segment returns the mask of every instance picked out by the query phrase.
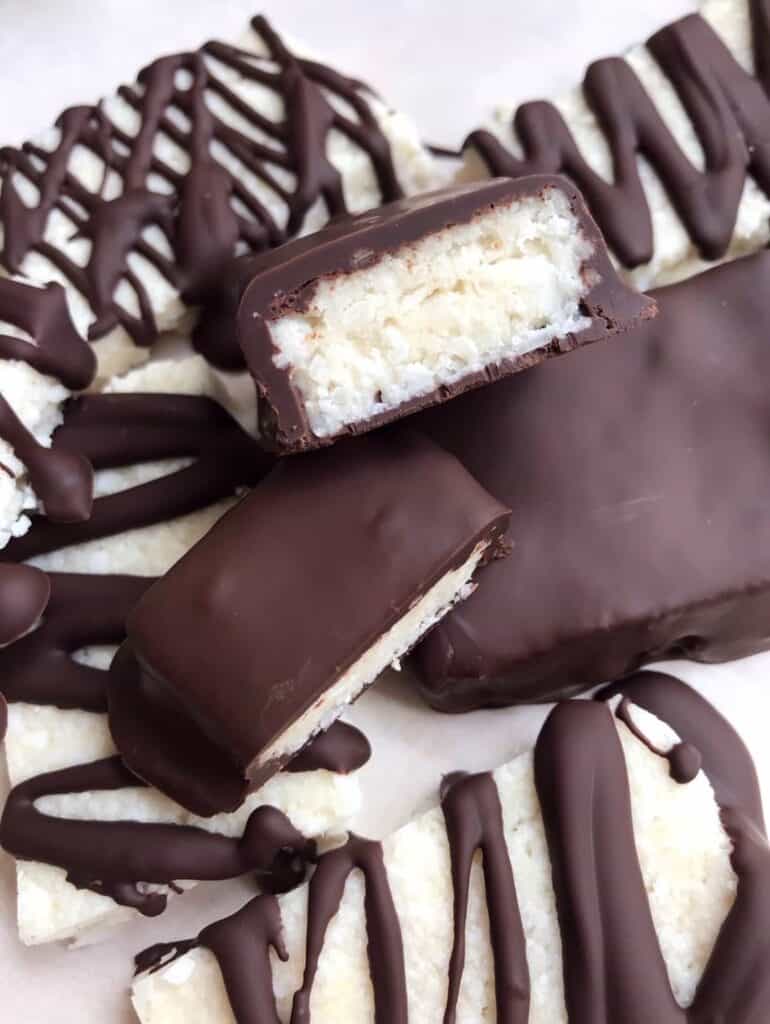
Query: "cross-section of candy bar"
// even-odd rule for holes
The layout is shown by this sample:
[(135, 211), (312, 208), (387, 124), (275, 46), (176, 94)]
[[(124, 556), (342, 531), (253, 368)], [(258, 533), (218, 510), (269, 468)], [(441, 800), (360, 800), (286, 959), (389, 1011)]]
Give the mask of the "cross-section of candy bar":
[(638, 287), (666, 284), (704, 269), (704, 262), (744, 254), (765, 245), (770, 235), (770, 113), (768, 47), (770, 43), (770, 20), (764, 0), (706, 0), (698, 11), (668, 25), (621, 58), (602, 59), (590, 64), (581, 87), (553, 102), (526, 102), (514, 110), (502, 105), (488, 130), (476, 131), (466, 140), (466, 175), (525, 175), (535, 173), (566, 173), (580, 189), (618, 261)]
[(770, 253), (763, 252), (722, 265), (688, 280), (653, 292), (660, 314), (630, 337), (556, 360), (421, 416), (419, 423), (461, 460), (483, 485), (514, 510), (509, 530), (510, 558), (489, 568), (482, 588), (437, 627), (419, 649), (417, 661), (424, 695), (435, 707), (450, 711), (567, 696), (665, 657), (684, 657), (707, 662), (728, 660), (766, 649), (770, 638), (770, 520), (762, 513), (770, 499), (770, 448), (767, 441), (770, 397), (764, 383), (770, 370), (766, 325), (770, 309)]
[[(767, 930), (770, 920), (770, 849), (764, 835), (756, 778), (748, 752), (727, 722), (691, 690), (671, 677), (652, 676), (628, 682), (609, 704), (577, 701), (555, 707), (534, 748), (492, 774), (449, 776), (441, 805), (379, 843), (356, 838), (322, 857), (309, 884), (281, 898), (259, 897), (232, 917), (206, 928), (196, 940), (153, 947), (139, 956), (132, 1000), (142, 1024), (253, 1024), (330, 1024), (342, 1021), (382, 1021), (391, 1024), (610, 1024), (690, 1024), (718, 1020), (747, 1024), (760, 1020), (768, 999)], [(670, 703), (684, 730), (679, 736), (665, 722)], [(630, 702), (637, 695), (659, 718)]]
[(211, 41), (195, 51), (161, 57), (140, 72), (137, 81), (94, 106), (76, 106), (63, 112), (50, 132), (20, 147), (0, 149), (0, 265), (37, 281), (60, 280), (67, 288), (77, 323), (96, 345), (102, 377), (136, 362), (158, 333), (179, 327), (189, 307), (201, 303), (224, 261), (240, 253), (272, 247), (299, 233), (318, 227), (331, 215), (361, 210), (432, 185), (432, 163), (409, 120), (387, 108), (366, 86), (313, 59), (298, 56), (264, 18), (257, 17), (239, 45)]
[(654, 314), (654, 305), (625, 286), (614, 271), (599, 233), (577, 192), (562, 179), (536, 177), (457, 187), (389, 204), (369, 213), (336, 220), (321, 231), (230, 269), (241, 282), (248, 276), (234, 314), (240, 344), (258, 388), (262, 438), (278, 450), (289, 451), (317, 447), (346, 434), (359, 433), (530, 366), (546, 358), (624, 330)]
[(211, 814), (237, 806), (248, 790), (266, 781), (317, 733), (327, 728), (390, 664), (395, 664), (459, 600), (473, 592), (476, 569), (499, 552), (509, 512), (478, 485), (454, 458), (425, 438), (406, 432), (353, 439), (326, 451), (285, 459), (169, 573), (145, 594), (128, 618), (128, 640), (112, 664), (109, 697), (110, 726), (119, 751), (131, 770), (197, 813)]

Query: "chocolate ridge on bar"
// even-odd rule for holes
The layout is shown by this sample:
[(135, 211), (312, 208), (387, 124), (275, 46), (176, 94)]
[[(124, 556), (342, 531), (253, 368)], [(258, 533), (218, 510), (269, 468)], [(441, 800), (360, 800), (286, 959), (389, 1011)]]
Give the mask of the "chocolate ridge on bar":
[(513, 551), (506, 561), (490, 566), (481, 589), (443, 621), (420, 646), (416, 658), (422, 693), (435, 708), (452, 711), (568, 696), (655, 660), (680, 657), (709, 662), (728, 660), (767, 648), (770, 640), (770, 522), (763, 512), (770, 500), (770, 449), (766, 440), (770, 401), (764, 383), (770, 370), (770, 352), (764, 327), (770, 310), (770, 252), (763, 251), (653, 293), (660, 311), (656, 320), (623, 339), (551, 363), (458, 400), (451, 408), (434, 410), (421, 418), (418, 424), (455, 454), (485, 487), (514, 510), (507, 537)]
[(117, 747), (130, 769), (196, 813), (209, 815), (238, 805), (246, 792), (267, 780), (315, 733), (326, 728), (392, 660), (400, 658), (447, 607), (470, 590), (473, 571), (484, 560), (496, 554), (508, 511), (478, 486), (457, 461), (428, 440), (408, 432), (356, 439), (326, 451), (280, 461), (272, 473), (142, 598), (128, 617), (127, 640), (112, 665), (109, 692), (110, 727)]
[[(319, 232), (293, 240), (271, 252), (237, 262), (230, 269), (236, 281), (229, 288), (239, 343), (258, 388), (261, 438), (280, 451), (296, 451), (332, 443), (341, 436), (363, 432), (535, 364), (548, 357), (600, 339), (654, 315), (654, 304), (631, 290), (617, 277), (599, 232), (578, 192), (566, 180), (550, 176), (538, 176), (513, 182), (510, 178), (459, 186), (399, 200), (357, 216), (336, 218)], [(581, 294), (575, 297), (572, 320), (561, 308), (548, 325), (553, 330), (513, 355), (513, 338), (506, 338), (508, 354), (483, 357), (481, 367), (455, 371), (429, 390), (420, 379), (407, 388), (407, 396), (389, 405), (375, 383), (371, 383), (373, 415), (357, 412), (321, 434), (313, 423), (290, 355), (281, 351), (274, 333), (283, 317), (295, 317), (312, 309), (321, 283), (336, 284), (377, 267), (384, 258), (407, 253), (407, 259), (417, 259), (412, 245), (494, 216), (530, 201), (543, 211), (553, 195), (563, 196), (566, 204), (560, 215), (574, 217), (572, 244), (582, 252), (574, 274)], [(388, 306), (375, 323), (370, 360), (390, 358), (383, 344), (387, 331)], [(471, 278), (467, 292), (452, 294), (453, 303), (479, 303)], [(551, 223), (530, 213), (528, 225), (533, 236)], [(366, 391), (367, 384), (353, 377), (347, 385), (336, 381), (336, 389)], [(547, 258), (554, 261), (565, 253), (554, 244)], [(333, 330), (322, 344), (335, 347)], [(488, 260), (500, 259), (500, 249), (495, 246)], [(523, 264), (527, 258), (526, 251), (517, 256)], [(509, 333), (516, 336), (517, 328), (511, 323)]]
[[(344, 960), (336, 973), (328, 948), (357, 942), (353, 913), (362, 914), (368, 938), (369, 973), (376, 1021), (428, 1024), (443, 1018), (427, 1012), (420, 994), (447, 967), (443, 1022), (479, 1020), (466, 1003), (458, 1012), (457, 997), (467, 971), (479, 966), (480, 927), (466, 929), (471, 865), (480, 851), (485, 881), (477, 896), (485, 901), (489, 923), (489, 955), (494, 971), (495, 1002), (488, 987), (475, 995), (484, 1001), (484, 1020), (505, 1024), (565, 1021), (575, 1024), (706, 1024), (754, 1024), (762, 1020), (768, 997), (770, 848), (763, 833), (761, 807), (751, 756), (736, 733), (714, 708), (677, 678), (642, 672), (605, 692), (607, 702), (618, 696), (652, 710), (667, 725), (668, 712), (683, 725), (679, 743), (699, 748), (716, 807), (734, 847), (729, 855), (738, 888), (715, 927), (713, 952), (703, 954), (686, 1008), (676, 999), (653, 910), (653, 884), (635, 842), (662, 827), (659, 814), (637, 820), (630, 786), (655, 781), (657, 750), (644, 739), (649, 720), (631, 732), (653, 755), (652, 763), (630, 756), (611, 707), (599, 701), (565, 701), (553, 709), (534, 745), (534, 798), (545, 829), (544, 845), (514, 854), (516, 823), (509, 820), (517, 776), (507, 766), (495, 773), (452, 776), (442, 789), (442, 809), (450, 862), (439, 860), (430, 837), (438, 824), (430, 813), (378, 845), (357, 839), (321, 857), (299, 912), (296, 898), (258, 897), (232, 916), (203, 930), (196, 940), (156, 945), (138, 955), (134, 1005), (143, 1024), (165, 1020), (142, 985), (177, 959), (200, 947), (213, 953), (236, 1024), (264, 1021), (307, 1024), (337, 1020), (361, 968), (356, 960)], [(418, 940), (429, 933), (409, 899), (408, 875), (429, 878), (431, 872), (450, 872), (454, 933), (447, 962)], [(534, 856), (549, 860), (559, 940), (564, 1004), (547, 1011), (541, 999), (547, 980), (532, 931), (532, 915), (548, 913), (545, 893), (529, 891), (540, 882), (528, 862)], [(196, 960), (168, 977), (169, 990), (175, 993), (200, 975), (203, 986), (193, 993), (208, 1006), (205, 986), (217, 982)], [(355, 865), (365, 870), (365, 906), (345, 892), (343, 883)], [(313, 1012), (311, 1003), (321, 955), (328, 975)], [(282, 969), (296, 959), (305, 965), (299, 989)], [(422, 846), (408, 843), (403, 837), (429, 819)], [(668, 783), (678, 789), (703, 783), (697, 767), (688, 777)], [(332, 920), (346, 913), (341, 931), (332, 936)], [(528, 901), (527, 936), (519, 904)], [(416, 849), (427, 859), (409, 861)], [(527, 867), (519, 876), (513, 864)]]
[[(573, 105), (567, 96), (561, 110), (547, 100), (522, 103), (499, 132), (475, 131), (465, 141), (466, 155), (475, 154), (492, 175), (524, 176), (535, 173), (565, 173), (580, 188), (612, 251), (628, 270), (651, 263), (653, 280), (662, 273), (678, 273), (677, 266), (666, 265), (667, 252), (658, 267), (664, 227), (657, 193), (660, 188), (702, 260), (717, 260), (767, 242), (768, 227), (739, 218), (742, 201), (755, 202), (746, 187), (749, 182), (760, 197), (770, 197), (770, 60), (770, 16), (766, 0), (719, 0), (702, 4), (702, 10), (668, 24), (625, 58), (606, 58), (590, 63), (581, 86), (588, 117), (568, 112)], [(609, 175), (597, 170), (606, 149), (610, 156)], [(688, 125), (684, 130), (675, 106), (681, 103)], [(758, 215), (766, 222), (766, 202)], [(649, 275), (641, 277), (645, 287), (651, 282)], [(596, 142), (591, 141), (595, 118)], [(643, 161), (652, 166), (654, 180)]]

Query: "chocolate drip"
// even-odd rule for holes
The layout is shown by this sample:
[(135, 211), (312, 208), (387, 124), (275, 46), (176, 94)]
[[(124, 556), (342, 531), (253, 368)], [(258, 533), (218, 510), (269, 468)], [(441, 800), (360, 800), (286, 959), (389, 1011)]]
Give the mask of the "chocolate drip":
[(32, 487), (52, 524), (62, 525), (79, 524), (88, 519), (92, 506), (93, 470), (82, 454), (63, 451), (41, 445), (18, 417), (7, 400), (0, 394), (0, 438), (9, 444), (16, 456), (25, 465)]
[[(358, 869), (364, 874), (366, 888), (365, 911), (367, 925), (369, 966), (374, 992), (375, 1024), (408, 1024), (407, 998), (403, 948), (400, 926), (389, 885), (381, 845), (352, 835), (344, 846), (328, 853), (321, 858), (309, 885), (306, 963), (302, 986), (295, 994), (290, 1024), (310, 1024), (310, 998), (328, 925), (337, 912), (342, 901), (347, 880), (353, 870)], [(245, 1024), (250, 1018), (238, 1018), (238, 1024)]]
[[(107, 710), (106, 671), (75, 661), (72, 655), (83, 647), (120, 644), (125, 636), (125, 620), (128, 612), (154, 580), (146, 577), (38, 573), (50, 588), (50, 600), (41, 623), (36, 630), (0, 652), (0, 689), (8, 701), (98, 712)], [(3, 593), (1, 579), (5, 573), (18, 571), (39, 572), (27, 567), (0, 564), (0, 599)]]
[(8, 722), (8, 712), (7, 703), (3, 695), (0, 692), (0, 744), (4, 739), (6, 734)]
[[(22, 565), (8, 565), (0, 563), (0, 648), (15, 641), (31, 630), (37, 624), (46, 608), (51, 594), (51, 586), (45, 573), (31, 567)], [(4, 660), (5, 652), (0, 649), (0, 666)], [(0, 667), (0, 681), (3, 677), (3, 671)]]
[[(30, 251), (47, 258), (88, 300), (96, 317), (89, 333), (95, 340), (121, 324), (139, 344), (150, 344), (158, 331), (147, 287), (128, 262), (132, 253), (144, 258), (191, 302), (201, 302), (224, 260), (234, 255), (239, 245), (255, 251), (276, 245), (299, 230), (309, 209), (321, 198), (332, 216), (345, 210), (341, 178), (325, 153), (330, 131), (341, 132), (369, 155), (384, 199), (401, 195), (388, 144), (361, 90), (363, 85), (313, 61), (296, 59), (263, 17), (251, 21), (268, 52), (266, 58), (214, 41), (197, 51), (161, 58), (139, 73), (139, 86), (119, 89), (120, 99), (138, 113), (139, 129), (133, 136), (114, 124), (103, 106), (70, 108), (57, 120), (61, 138), (51, 152), (33, 143), (0, 150), (0, 218), (4, 233), (2, 261), (9, 270), (17, 271)], [(284, 119), (275, 123), (233, 92), (212, 61), (219, 62), (246, 80), (273, 91), (284, 103)], [(84, 268), (44, 237), (52, 211), (62, 212), (91, 243), (90, 258)], [(211, 154), (218, 145), (289, 208), (286, 229), (279, 227), (265, 203), (244, 183), (244, 174), (231, 172)], [(92, 193), (69, 169), (74, 149), (84, 147), (104, 163), (102, 187)], [(157, 138), (165, 137), (187, 152), (191, 167), (181, 173), (156, 154)], [(125, 280), (136, 295), (139, 313), (135, 316), (115, 299), (116, 287)], [(174, 256), (170, 258), (144, 238), (143, 231), (153, 225), (163, 232)], [(215, 97), (246, 123), (242, 130), (215, 114), (208, 97)], [(16, 174), (38, 189), (38, 204), (29, 207), (16, 189)], [(122, 194), (110, 200), (104, 195), (111, 171), (122, 179)], [(338, 111), (326, 94), (341, 100), (354, 116)], [(181, 112), (189, 122), (189, 131), (182, 129), (171, 111)], [(165, 192), (152, 191), (152, 178), (162, 180)], [(287, 173), (297, 179), (292, 187), (284, 184)], [(190, 84), (178, 84), (184, 72)]]
[(718, 805), (722, 808), (738, 807), (761, 832), (765, 831), (761, 794), (753, 760), (739, 735), (713, 705), (681, 680), (668, 674), (652, 671), (639, 671), (600, 691), (596, 699), (607, 701), (619, 695), (664, 721), (684, 740), (696, 748), (701, 756), (703, 769), (713, 788)]
[(607, 711), (599, 704), (581, 701), (561, 704), (552, 712), (538, 740), (535, 753), (535, 777), (546, 828), (562, 936), (566, 1001), (570, 1022), (590, 1024), (620, 1020), (633, 1024), (712, 1024), (718, 1020), (738, 1024), (757, 1024), (765, 1018), (770, 992), (766, 960), (770, 954), (770, 849), (761, 829), (762, 819), (753, 764), (742, 742), (718, 712), (682, 682), (658, 673), (640, 673), (603, 691), (603, 700), (619, 694), (669, 722), (690, 746), (701, 752), (704, 769), (713, 783), (725, 827), (734, 844), (732, 863), (739, 880), (736, 900), (723, 925), (691, 1008), (682, 1010), (673, 998), (655, 933), (635, 848), (626, 770), (621, 747)]
[(60, 458), (86, 457), (97, 470), (165, 458), (195, 457), (195, 463), (178, 471), (118, 493), (98, 498), (87, 522), (64, 524), (37, 519), (27, 534), (11, 541), (3, 557), (19, 562), (67, 546), (102, 538), (185, 515), (234, 494), (238, 487), (254, 485), (267, 472), (274, 462), (219, 404), (205, 397), (168, 394), (87, 395), (69, 402), (64, 423), (55, 434), (52, 453)]
[(535, 173), (565, 173), (580, 187), (611, 248), (626, 267), (640, 266), (652, 259), (654, 244), (650, 212), (640, 176), (638, 158), (643, 156), (655, 169), (685, 228), (704, 259), (718, 260), (727, 253), (747, 175), (752, 176), (761, 190), (770, 197), (770, 100), (762, 86), (768, 84), (768, 56), (770, 41), (767, 0), (749, 0), (754, 34), (757, 79), (744, 70), (705, 19), (694, 13), (657, 32), (648, 42), (649, 50), (679, 96), (703, 148), (705, 169), (701, 171), (692, 164), (661, 117), (629, 63), (613, 57), (590, 65), (583, 83), (585, 100), (595, 115), (612, 153), (614, 180), (609, 183), (589, 166), (557, 108), (546, 102), (525, 103), (516, 110), (513, 127), (525, 154), (520, 160), (487, 131), (473, 132), (465, 145), (476, 148), (494, 175), (520, 176)]
[(702, 766), (702, 760), (699, 750), (692, 744), (680, 741), (672, 746), (669, 750), (664, 750), (653, 743), (635, 723), (631, 710), (631, 701), (624, 697), (617, 706), (616, 715), (626, 726), (632, 734), (654, 754), (668, 761), (670, 777), (679, 784), (686, 784), (692, 781), (696, 777)]
[(566, 1007), (570, 1024), (651, 1024), (680, 1024), (685, 1019), (671, 992), (650, 911), (635, 846), (625, 762), (611, 715), (603, 705), (582, 701), (559, 703), (547, 720), (535, 747), (535, 781), (545, 824), (562, 939)]
[(371, 746), (366, 736), (354, 726), (338, 720), (331, 725), (329, 729), (313, 738), (289, 763), (284, 770), (293, 773), (324, 770), (344, 775), (349, 774), (363, 767), (371, 758)]
[(451, 776), (445, 781), (442, 804), (451, 854), (454, 895), (454, 941), (449, 967), (449, 984), (444, 1024), (454, 1024), (465, 961), (465, 938), (471, 869), (475, 853), (482, 851), (487, 904), (490, 917), (490, 934), (495, 970), (495, 986), (498, 1024), (526, 1024), (529, 1018), (530, 987), (524, 934), (506, 840), (501, 806), (496, 785), (490, 774), (471, 776)]
[[(103, 792), (144, 785), (116, 757), (44, 774), (16, 786), (10, 793), (0, 825), (0, 844), (18, 859), (48, 863), (65, 869), (71, 883), (95, 890), (151, 916), (165, 910), (166, 895), (144, 892), (140, 886), (148, 883), (169, 885), (177, 879), (216, 880), (231, 878), (252, 872), (280, 887), (280, 882), (296, 883), (296, 862), (305, 864), (315, 856), (315, 843), (304, 838), (278, 809), (265, 805), (253, 810), (241, 838), (233, 839), (190, 826), (144, 823), (131, 821), (113, 822), (73, 820), (48, 816), (37, 809), (34, 802), (46, 796), (86, 792)], [(282, 877), (276, 878), (275, 867), (281, 867)], [(287, 864), (292, 864), (292, 874), (286, 874)]]
[(200, 933), (199, 944), (209, 949), (217, 958), (233, 1012), (238, 1024), (280, 1024), (272, 988), (272, 974), (269, 953), (272, 948), (281, 960), (287, 962), (288, 956), (283, 937), (280, 910), (277, 900), (270, 896), (260, 896), (226, 920), (213, 924)]
[(739, 881), (735, 903), (723, 925), (693, 1003), (685, 1019), (691, 1024), (713, 1024), (718, 1021), (728, 1021), (732, 1024), (758, 1024), (765, 1019), (770, 998), (770, 977), (767, 970), (770, 947), (770, 850), (765, 835), (761, 798), (755, 768), (748, 750), (730, 724), (706, 700), (679, 679), (659, 672), (640, 672), (604, 690), (600, 696), (606, 700), (618, 694), (668, 722), (678, 734), (697, 747), (702, 756), (703, 764), (721, 810), (722, 822), (733, 843), (731, 862)]
[(92, 383), (96, 368), (96, 360), (92, 349), (78, 334), (71, 321), (64, 290), (61, 285), (52, 282), (43, 288), (0, 277), (0, 321), (13, 325), (34, 340), (30, 341), (0, 332), (0, 359), (24, 361), (42, 374), (53, 376), (71, 391), (84, 390)]

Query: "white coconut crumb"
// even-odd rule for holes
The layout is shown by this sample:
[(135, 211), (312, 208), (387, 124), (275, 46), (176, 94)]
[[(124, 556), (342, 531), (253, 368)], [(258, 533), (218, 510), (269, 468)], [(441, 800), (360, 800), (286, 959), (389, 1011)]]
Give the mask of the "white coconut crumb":
[(564, 192), (554, 188), (482, 211), (470, 223), (454, 225), (384, 255), (374, 266), (318, 281), (306, 311), (290, 313), (269, 324), (276, 367), (289, 369), (293, 386), (299, 391), (313, 432), (319, 437), (331, 436), (348, 424), (365, 421), (468, 376), (528, 354), (589, 325), (579, 303), (590, 287), (582, 270), (593, 251)]
[[(41, 374), (23, 361), (0, 359), (0, 394), (9, 404), (16, 415), (40, 445), (50, 447), (52, 435), (62, 418), (62, 406), (71, 393), (54, 378)], [(4, 548), (12, 537), (23, 535), (30, 526), (29, 514), (37, 510), (39, 506), (25, 467), (7, 442), (0, 438), (0, 549)]]
[[(703, 260), (671, 203), (660, 179), (647, 161), (639, 159), (640, 176), (651, 214), (655, 244), (651, 262), (631, 271), (619, 268), (629, 282), (643, 290), (685, 279), (713, 265)], [(654, 102), (657, 110), (688, 158), (701, 170), (704, 165), (704, 154), (696, 132), (675, 90), (645, 46), (639, 45), (630, 50), (625, 56)], [(567, 123), (581, 153), (591, 167), (608, 182), (613, 180), (612, 156), (607, 141), (585, 99), (582, 88), (578, 88), (553, 101)], [(753, 73), (754, 67), (748, 0), (705, 0), (698, 12), (716, 31), (742, 66)], [(744, 189), (730, 247), (724, 259), (732, 259), (764, 247), (770, 238), (770, 200), (749, 176)], [(515, 107), (501, 104), (486, 127), (517, 155), (521, 155), (521, 147), (511, 127)], [(486, 165), (474, 150), (468, 148), (458, 180), (474, 180), (488, 176)]]
[[(635, 832), (644, 881), (674, 992), (683, 1003), (689, 1000), (734, 897), (736, 882), (729, 860), (730, 842), (722, 829), (710, 785), (702, 773), (689, 785), (677, 785), (668, 775), (666, 763), (618, 724), (629, 775)], [(403, 935), (410, 1024), (434, 1024), (442, 1019), (447, 993), (449, 960), (454, 933), (449, 848), (441, 810), (435, 808), (383, 841), (385, 863)], [(567, 1024), (562, 975), (562, 955), (547, 845), (535, 787), (532, 753), (523, 754), (495, 773), (525, 935), (531, 985), (530, 1024)], [(310, 1003), (314, 1024), (373, 1020), (373, 995), (367, 959), (362, 876), (356, 871), (349, 878), (339, 912), (329, 926)], [(195, 949), (173, 964), (140, 976), (133, 986), (133, 1004), (142, 1024), (235, 1024), (216, 958), (205, 949)], [(492, 1024), (497, 1019), (488, 920), (478, 853), (471, 878), (466, 960), (457, 1013), (458, 1024)], [(280, 1021), (289, 1023), (292, 994), (302, 984), (307, 916), (307, 886), (280, 898), (289, 963), (272, 960)], [(639, 718), (649, 738), (665, 747), (675, 738), (671, 730), (647, 714)]]

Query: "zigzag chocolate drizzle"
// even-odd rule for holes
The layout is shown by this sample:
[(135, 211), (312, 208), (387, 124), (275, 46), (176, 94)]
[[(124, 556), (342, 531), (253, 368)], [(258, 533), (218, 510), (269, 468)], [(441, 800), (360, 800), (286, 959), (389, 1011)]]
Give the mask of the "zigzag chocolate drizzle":
[(523, 103), (514, 114), (513, 128), (525, 154), (520, 160), (487, 131), (472, 132), (465, 145), (476, 148), (494, 175), (518, 176), (535, 173), (566, 173), (583, 192), (593, 214), (618, 259), (630, 269), (648, 262), (653, 255), (652, 221), (639, 173), (638, 156), (644, 156), (656, 170), (676, 211), (704, 259), (720, 259), (728, 249), (747, 175), (753, 177), (760, 189), (770, 197), (770, 0), (748, 0), (752, 23), (756, 78), (745, 71), (702, 15), (691, 14), (657, 32), (648, 42), (649, 50), (676, 91), (691, 120), (704, 151), (705, 170), (697, 169), (683, 152), (630, 65), (620, 57), (596, 61), (588, 68), (583, 84), (584, 96), (608, 142), (613, 158), (614, 181), (608, 182), (594, 171), (581, 153), (558, 108), (547, 102)]
[[(5, 235), (0, 260), (8, 270), (17, 271), (30, 251), (44, 255), (88, 300), (96, 317), (89, 334), (95, 340), (121, 324), (138, 344), (150, 344), (158, 332), (147, 286), (128, 260), (131, 253), (143, 257), (190, 302), (200, 302), (224, 261), (240, 249), (260, 250), (280, 243), (300, 228), (310, 207), (322, 198), (331, 216), (346, 210), (341, 179), (325, 152), (330, 131), (341, 132), (369, 155), (384, 201), (401, 195), (388, 144), (361, 91), (362, 84), (313, 61), (296, 58), (262, 16), (251, 22), (269, 52), (266, 58), (222, 43), (210, 42), (197, 51), (160, 58), (140, 73), (137, 86), (122, 87), (118, 95), (138, 114), (139, 128), (132, 136), (116, 124), (102, 105), (68, 108), (56, 122), (61, 136), (52, 152), (32, 143), (0, 150), (0, 220)], [(273, 122), (234, 93), (211, 59), (237, 72), (243, 79), (272, 91), (284, 105), (284, 119)], [(84, 267), (45, 237), (52, 211), (62, 212), (92, 247)], [(289, 208), (286, 228), (280, 226), (246, 183), (244, 171), (232, 173), (211, 151), (217, 146), (268, 187)], [(105, 165), (101, 187), (93, 193), (74, 176), (69, 164), (76, 146), (89, 151)], [(164, 136), (187, 154), (190, 168), (182, 172), (158, 155), (155, 143)], [(127, 281), (136, 297), (139, 313), (132, 313), (115, 299), (116, 286)], [(32, 183), (38, 191), (37, 205), (27, 206), (14, 181), (16, 174)], [(143, 233), (150, 225), (162, 230), (172, 255), (149, 243)], [(227, 124), (208, 101), (215, 98), (236, 114), (243, 128)], [(112, 171), (122, 179), (121, 195), (109, 199), (106, 192)], [(326, 96), (329, 92), (355, 115), (340, 112)]]
[[(569, 701), (555, 706), (535, 747), (535, 780), (546, 829), (561, 933), (567, 1014), (570, 1024), (758, 1024), (765, 1019), (770, 993), (770, 848), (764, 835), (757, 782), (750, 755), (735, 732), (716, 710), (678, 679), (644, 671), (601, 693), (605, 701), (618, 694), (671, 722), (687, 744), (698, 747), (721, 808), (724, 825), (734, 844), (732, 863), (738, 877), (737, 896), (721, 930), (691, 1007), (682, 1009), (673, 996), (657, 938), (635, 846), (626, 763), (609, 708), (601, 702)], [(443, 798), (455, 890), (455, 923), (464, 927), (469, 867), (477, 850), (482, 850), (496, 983), (498, 1024), (528, 1020), (528, 983), (525, 950), (498, 795), (489, 773), (451, 780)], [(198, 945), (209, 948), (218, 958), (237, 1024), (278, 1021), (267, 952), (271, 947), (285, 960), (279, 904), (259, 898), (215, 927), (216, 942), (202, 932), (197, 941), (155, 946), (136, 957), (137, 972), (156, 970)], [(402, 997), (403, 945), (379, 845), (369, 843), (364, 851), (377, 872), (367, 871), (366, 919), (378, 1024), (409, 1021)], [(310, 994), (328, 923), (340, 907), (346, 878), (359, 855), (348, 846), (321, 857), (310, 884), (305, 979), (295, 998), (291, 1024), (311, 1024)], [(450, 964), (445, 1022), (452, 1022), (463, 966), (463, 938), (456, 935)], [(387, 1001), (396, 993), (399, 1001), (383, 1016)]]

